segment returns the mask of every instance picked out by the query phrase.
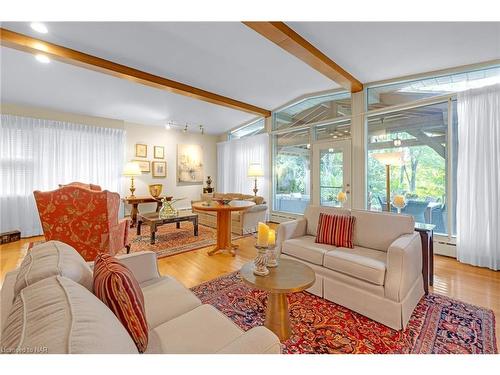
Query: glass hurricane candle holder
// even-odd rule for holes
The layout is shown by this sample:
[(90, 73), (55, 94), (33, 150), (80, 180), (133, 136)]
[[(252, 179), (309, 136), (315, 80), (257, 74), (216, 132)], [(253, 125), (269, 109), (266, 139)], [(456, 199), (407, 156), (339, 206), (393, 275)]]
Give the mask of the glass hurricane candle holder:
[(278, 265), (278, 258), (277, 247), (275, 246), (271, 246), (268, 248), (267, 255), (267, 261), (266, 266), (269, 267), (277, 267)]

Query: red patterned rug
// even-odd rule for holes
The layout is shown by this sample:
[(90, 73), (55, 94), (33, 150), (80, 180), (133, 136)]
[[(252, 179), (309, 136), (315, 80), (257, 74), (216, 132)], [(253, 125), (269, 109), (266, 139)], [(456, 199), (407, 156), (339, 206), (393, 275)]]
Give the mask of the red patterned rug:
[[(283, 353), (344, 353), (348, 354), (363, 353), (393, 354), (397, 353), (448, 354), (455, 353), (486, 354), (497, 353), (495, 333), (495, 317), (492, 311), (435, 294), (430, 294), (422, 299), (417, 306), (405, 331), (396, 331), (339, 305), (306, 292), (289, 294), (291, 321), (294, 333), (290, 339), (283, 343)], [(263, 324), (267, 297), (265, 292), (252, 289), (241, 281), (238, 271), (196, 286), (191, 289), (203, 302), (214, 306), (231, 319), (244, 330)]]

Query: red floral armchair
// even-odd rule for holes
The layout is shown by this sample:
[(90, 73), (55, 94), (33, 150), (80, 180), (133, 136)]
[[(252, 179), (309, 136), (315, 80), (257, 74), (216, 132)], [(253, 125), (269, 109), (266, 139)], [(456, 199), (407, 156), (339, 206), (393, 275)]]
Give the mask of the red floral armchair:
[(130, 251), (130, 244), (128, 237), (129, 223), (128, 219), (118, 220), (118, 213), (120, 202), (119, 194), (107, 191), (96, 191), (77, 186), (65, 186), (53, 191), (45, 192), (35, 191), (34, 195), (46, 241), (57, 240), (67, 243), (76, 249), (86, 261), (93, 261), (98, 253), (106, 253), (114, 255), (125, 247)]

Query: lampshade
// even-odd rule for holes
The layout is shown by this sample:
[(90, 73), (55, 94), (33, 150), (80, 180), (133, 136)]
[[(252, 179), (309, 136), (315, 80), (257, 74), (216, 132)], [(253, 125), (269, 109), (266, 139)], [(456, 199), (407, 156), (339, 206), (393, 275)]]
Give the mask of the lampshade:
[(259, 163), (251, 163), (248, 168), (248, 176), (251, 177), (260, 177), (264, 176), (264, 171), (262, 165)]
[(403, 164), (403, 152), (391, 152), (387, 153), (375, 153), (371, 155), (381, 163), (385, 165), (399, 165)]
[(130, 162), (126, 164), (123, 171), (123, 175), (126, 176), (131, 176), (129, 177), (137, 176), (141, 175), (141, 170), (139, 164), (135, 162)]

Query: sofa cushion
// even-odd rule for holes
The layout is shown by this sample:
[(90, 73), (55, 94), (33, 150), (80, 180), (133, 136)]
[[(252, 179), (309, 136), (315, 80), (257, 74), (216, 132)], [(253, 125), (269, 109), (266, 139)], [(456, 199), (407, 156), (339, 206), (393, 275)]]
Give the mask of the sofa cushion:
[(333, 207), (329, 207), (317, 206), (309, 205), (306, 209), (305, 214), (304, 212), (304, 217), (307, 221), (307, 234), (313, 236), (317, 236), (317, 227), (320, 213), (324, 213), (332, 215), (343, 215), (350, 216), (350, 211), (345, 209)]
[(176, 354), (182, 353), (189, 354), (205, 354), (216, 353), (228, 344), (242, 335), (243, 331), (239, 328), (229, 319), (211, 305), (204, 304), (189, 312), (167, 322), (157, 327), (153, 330), (160, 340), (161, 350), (163, 353)]
[(367, 281), (376, 285), (384, 285), (386, 266), (386, 260), (387, 254), (381, 251), (355, 246), (354, 249), (340, 248), (330, 251), (324, 255), (324, 266), (335, 271), (363, 280)]
[(144, 305), (144, 297), (138, 282), (128, 268), (115, 258), (108, 254), (101, 253), (97, 255), (94, 264), (94, 292), (97, 297), (106, 304), (117, 317), (129, 333), (141, 353), (146, 350), (148, 342), (148, 327)]
[(414, 228), (415, 222), (412, 216), (362, 210), (352, 210), (351, 215), (356, 217), (356, 223), (354, 229), (354, 234), (353, 241), (354, 245), (380, 250), (386, 252), (391, 244), (398, 238), (405, 234), (410, 234), (414, 232)]
[(91, 292), (93, 279), (92, 271), (81, 255), (71, 246), (59, 241), (51, 240), (35, 246), (27, 253), (20, 266), (14, 289), (15, 296), (24, 288), (45, 278), (58, 275), (66, 277), (82, 285)]
[(351, 216), (339, 215), (329, 215), (324, 213), (320, 213), (317, 232), (316, 243), (332, 245), (339, 247), (353, 248), (352, 236), (355, 218)]
[(331, 245), (327, 245), (323, 244), (315, 243), (315, 236), (303, 236), (287, 240), (282, 244), (282, 252), (289, 255), (309, 262), (315, 264), (319, 265), (323, 265), (323, 255), (330, 251), (336, 248)]
[(144, 296), (146, 317), (150, 330), (158, 326), (163, 323), (168, 321), (196, 308), (201, 305), (201, 301), (190, 291), (173, 278), (163, 277), (160, 281), (142, 288)]
[(21, 290), (12, 307), (2, 334), (2, 346), (6, 351), (23, 352), (28, 349), (39, 348), (43, 352), (59, 354), (74, 353), (86, 354), (101, 353), (138, 353), (136, 346), (123, 326), (115, 316), (103, 303), (84, 287), (67, 278), (59, 276), (53, 276), (42, 280)]

